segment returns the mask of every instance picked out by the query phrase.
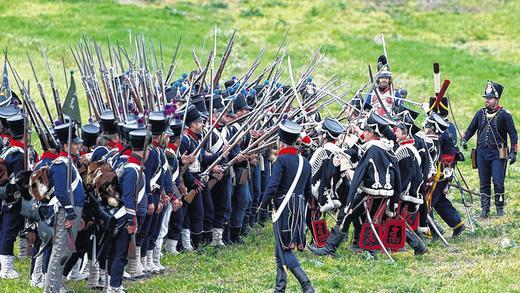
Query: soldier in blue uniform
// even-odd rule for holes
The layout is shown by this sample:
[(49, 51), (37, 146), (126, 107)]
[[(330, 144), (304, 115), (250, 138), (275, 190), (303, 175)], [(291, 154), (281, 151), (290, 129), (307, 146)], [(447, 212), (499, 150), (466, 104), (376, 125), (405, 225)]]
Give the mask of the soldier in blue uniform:
[(305, 213), (308, 200), (312, 197), (311, 186), (311, 167), (307, 160), (298, 154), (298, 150), (294, 145), (299, 137), (301, 130), (301, 126), (290, 120), (283, 120), (280, 124), (279, 133), (279, 147), (278, 157), (273, 165), (272, 176), (266, 189), (260, 208), (265, 210), (271, 201), (273, 205), (273, 226), (275, 237), (275, 252), (277, 268), (275, 292), (285, 292), (287, 281), (286, 269), (290, 270), (300, 284), (303, 292), (308, 293), (315, 292), (314, 287), (292, 251), (296, 249), (302, 251), (306, 245), (305, 234)]
[[(50, 179), (54, 188), (54, 194), (55, 200), (50, 202), (55, 202), (52, 206), (55, 212), (53, 244), (49, 264), (45, 287), (45, 292), (56, 292), (64, 287), (62, 277), (65, 261), (71, 254), (67, 247), (67, 241), (75, 241), (76, 236), (79, 228), (85, 196), (82, 182), (74, 162), (68, 162), (68, 153), (69, 147), (68, 142), (69, 122), (55, 127), (55, 131), (62, 148), (60, 153), (60, 157), (54, 160), (50, 168)], [(79, 156), (82, 146), (82, 140), (77, 136), (75, 126), (71, 125), (72, 141), (70, 148), (71, 151), (70, 156), (73, 161)], [(67, 182), (68, 176), (67, 177), (68, 168), (72, 168), (71, 173), (71, 182)], [(72, 191), (72, 198), (68, 192), (69, 187)]]
[(11, 139), (7, 147), (3, 148), (0, 158), (4, 160), (3, 166), (8, 176), (0, 186), (0, 197), (2, 201), (0, 220), (1, 225), (0, 228), (0, 264), (1, 268), (0, 273), (0, 278), (9, 279), (13, 279), (18, 278), (18, 273), (14, 270), (13, 263), (13, 254), (14, 244), (19, 232), (23, 226), (24, 218), (20, 215), (21, 203), (19, 184), (17, 184), (21, 179), (24, 169), (24, 130), (25, 124), (23, 115), (16, 115), (6, 119), (7, 124)]
[(164, 242), (164, 250), (169, 253), (178, 254), (177, 247), (181, 235), (183, 214), (182, 207), (183, 206), (181, 190), (185, 193), (185, 188), (183, 189), (182, 177), (180, 176), (179, 163), (176, 153), (179, 146), (182, 127), (182, 120), (178, 119), (173, 119), (170, 123), (168, 133), (170, 136), (168, 145), (165, 152), (169, 165), (170, 172), (172, 177), (173, 186), (176, 191), (174, 192), (175, 198), (172, 198), (172, 210), (169, 218), (168, 229)]
[(109, 254), (110, 283), (107, 292), (110, 293), (120, 293), (125, 292), (122, 283), (124, 268), (127, 263), (127, 253), (131, 235), (137, 233), (137, 220), (136, 216), (137, 210), (146, 208), (141, 202), (146, 202), (145, 193), (145, 176), (144, 172), (140, 172), (141, 162), (146, 156), (144, 148), (148, 136), (146, 130), (134, 130), (129, 133), (130, 144), (132, 151), (126, 163), (122, 166), (123, 170), (120, 179), (122, 208), (121, 206), (115, 215), (116, 219), (116, 229), (115, 234), (111, 240), (111, 248)]
[(182, 225), (181, 238), (182, 245), (185, 250), (191, 251), (201, 243), (202, 237), (204, 209), (201, 194), (205, 186), (200, 177), (201, 169), (201, 163), (200, 154), (192, 154), (197, 147), (201, 138), (200, 137), (203, 127), (203, 119), (197, 109), (194, 105), (190, 105), (185, 111), (187, 111), (185, 123), (186, 131), (182, 136), (178, 154), (190, 156), (188, 164), (183, 160), (179, 160), (181, 166), (188, 165), (183, 177), (183, 181), (187, 191), (194, 190), (198, 193), (190, 204), (183, 204), (183, 213), (184, 217)]
[[(508, 159), (511, 165), (516, 162), (516, 157), (518, 149), (518, 137), (514, 122), (511, 113), (499, 105), (499, 103), (504, 87), (496, 82), (489, 81), (485, 89), (483, 97), (485, 100), (485, 107), (479, 110), (473, 118), (461, 141), (461, 145), (466, 149), (468, 140), (477, 132), (477, 164), (480, 181), (481, 207), (482, 207), (481, 217), (485, 218), (489, 217), (491, 201), (491, 178), (493, 178), (496, 212), (499, 217), (504, 216), (505, 198), (505, 191), (504, 180)], [(507, 136), (509, 136), (511, 147), (507, 155), (508, 145)]]

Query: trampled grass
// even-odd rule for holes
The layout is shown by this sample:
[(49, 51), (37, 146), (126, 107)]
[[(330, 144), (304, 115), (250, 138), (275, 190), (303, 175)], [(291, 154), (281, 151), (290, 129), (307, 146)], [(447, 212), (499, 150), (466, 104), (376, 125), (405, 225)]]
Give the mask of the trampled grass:
[[(337, 73), (343, 82), (350, 82), (352, 94), (368, 78), (367, 63), (374, 64), (382, 50), (379, 37), (384, 32), (396, 87), (408, 88), (410, 99), (423, 102), (433, 91), (431, 63), (441, 62), (441, 77), (452, 81), (449, 92), (452, 99), (454, 112), (460, 127), (464, 131), (475, 111), (482, 106), (481, 94), (488, 78), (506, 86), (502, 103), (515, 116), (520, 108), (516, 94), (520, 89), (517, 79), (520, 74), (520, 30), (518, 26), (520, 5), (514, 1), (340, 1), (181, 1), (124, 1), (116, 2), (94, 1), (5, 1), (0, 3), (1, 47), (7, 47), (10, 59), (22, 77), (31, 80), (32, 91), (38, 101), (33, 77), (25, 55), (26, 50), (31, 56), (48, 97), (52, 96), (40, 51), (43, 47), (48, 53), (55, 78), (62, 96), (66, 93), (61, 60), (63, 55), (68, 68), (75, 68), (68, 46), (79, 41), (82, 33), (92, 34), (105, 46), (106, 35), (113, 41), (128, 42), (128, 32), (141, 33), (156, 43), (162, 41), (165, 62), (169, 62), (178, 38), (182, 35), (182, 59), (177, 76), (194, 68), (190, 49), (195, 48), (198, 54), (206, 39), (205, 57), (212, 40), (212, 29), (217, 24), (219, 29), (219, 59), (233, 28), (238, 30), (237, 41), (224, 78), (244, 72), (261, 48), (265, 48), (264, 65), (271, 61), (285, 31), (289, 29), (288, 53), (294, 66), (301, 71), (314, 51), (321, 45), (327, 57), (313, 76), (318, 83)], [(506, 188), (508, 200), (506, 217), (476, 223), (476, 234), (466, 233), (448, 248), (439, 243), (432, 244), (427, 255), (415, 258), (411, 251), (395, 254), (396, 264), (389, 263), (381, 254), (377, 260), (351, 253), (343, 244), (336, 258), (312, 256), (308, 251), (299, 254), (301, 262), (320, 292), (469, 292), (520, 292), (520, 198), (519, 164), (509, 166)], [(271, 229), (255, 229), (246, 239), (246, 245), (224, 249), (203, 248), (199, 253), (165, 257), (164, 263), (171, 268), (168, 273), (146, 281), (126, 284), (133, 292), (269, 292), (274, 285), (275, 265)], [(28, 286), (28, 260), (19, 260), (14, 264), (23, 277), (17, 280), (0, 280), (2, 292), (39, 292)], [(473, 190), (478, 190), (477, 174), (467, 161), (460, 166)], [(450, 197), (463, 215), (464, 210), (458, 193), (452, 189)], [(71, 285), (75, 292), (88, 292), (83, 282)], [(288, 291), (298, 292), (297, 281), (290, 277)], [(479, 199), (474, 200), (473, 218), (479, 214)], [(511, 245), (505, 247), (500, 243), (509, 240)], [(19, 92), (13, 82), (12, 87)]]

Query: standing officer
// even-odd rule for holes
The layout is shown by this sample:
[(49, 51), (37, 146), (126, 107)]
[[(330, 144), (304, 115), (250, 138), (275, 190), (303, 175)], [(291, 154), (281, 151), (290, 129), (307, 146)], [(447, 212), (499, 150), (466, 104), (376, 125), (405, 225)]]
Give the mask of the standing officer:
[[(489, 217), (491, 198), (491, 177), (493, 177), (496, 210), (499, 217), (504, 216), (505, 194), (504, 179), (508, 159), (512, 165), (515, 162), (518, 149), (518, 138), (517, 133), (511, 113), (499, 105), (499, 101), (503, 91), (503, 86), (489, 80), (483, 96), (485, 100), (485, 108), (480, 109), (474, 116), (461, 141), (462, 148), (467, 149), (467, 142), (477, 131), (477, 164), (480, 181), (481, 207), (482, 207), (481, 217), (485, 218)], [(507, 155), (508, 150), (507, 135), (509, 135), (511, 147)]]
[(287, 281), (286, 268), (288, 268), (299, 282), (303, 292), (308, 293), (315, 292), (311, 282), (292, 251), (297, 248), (301, 252), (305, 246), (305, 217), (307, 201), (312, 197), (311, 184), (311, 166), (307, 160), (298, 154), (298, 150), (294, 145), (301, 133), (301, 126), (291, 120), (283, 120), (280, 124), (279, 135), (280, 147), (277, 159), (273, 166), (272, 176), (266, 189), (260, 208), (266, 209), (272, 199), (274, 208), (273, 215), (273, 221), (275, 237), (275, 252), (277, 268), (275, 292), (285, 292)]

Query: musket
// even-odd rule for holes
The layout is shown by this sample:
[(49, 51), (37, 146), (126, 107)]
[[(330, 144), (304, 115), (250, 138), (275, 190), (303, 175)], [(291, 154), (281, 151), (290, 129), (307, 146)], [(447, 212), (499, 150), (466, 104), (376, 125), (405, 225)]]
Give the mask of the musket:
[(49, 118), (49, 122), (52, 123), (53, 123), (52, 114), (51, 116), (50, 112), (47, 101), (46, 102), (45, 94), (42, 87), (41, 83), (40, 83), (36, 73), (31, 59), (27, 51), (26, 50), (26, 54), (28, 58), (34, 77), (37, 84), (37, 87), (38, 89), (44, 105)]
[[(72, 171), (73, 165), (71, 156), (72, 142), (72, 124), (76, 122), (71, 119), (68, 126), (68, 137), (67, 144), (68, 142), (67, 165), (67, 191), (71, 205), (74, 205), (74, 199), (72, 187)], [(73, 253), (77, 251), (74, 237), (72, 233), (72, 229), (68, 227), (67, 232), (67, 249), (69, 253)], [(79, 176), (78, 174), (75, 175)]]
[(233, 47), (236, 30), (234, 30), (229, 40), (223, 56), (216, 73), (214, 78), (212, 82), (213, 82), (214, 87), (217, 85), (220, 80), (222, 74), (225, 66), (230, 55)]
[[(281, 49), (285, 44), (288, 35), (288, 31), (290, 30), (287, 29), (282, 40), (282, 41), (279, 46), (275, 55), (275, 64), (278, 60), (282, 60), (284, 58), (279, 58), (279, 54), (281, 50)], [(270, 71), (267, 77), (267, 81), (268, 79), (269, 81), (275, 69), (274, 66)]]
[(58, 90), (55, 85), (53, 76), (52, 75), (49, 63), (48, 62), (47, 56), (43, 50), (42, 51), (42, 52), (45, 62), (48, 74), (49, 74), (49, 79), (55, 102), (55, 104), (58, 115), (62, 122), (65, 122), (64, 116), (62, 110), (62, 108), (59, 95)]
[(182, 38), (182, 36), (180, 36), (175, 51), (170, 64), (168, 72), (165, 79), (165, 83), (168, 84), (173, 74), (175, 67), (174, 65), (176, 60), (177, 56), (180, 46)]

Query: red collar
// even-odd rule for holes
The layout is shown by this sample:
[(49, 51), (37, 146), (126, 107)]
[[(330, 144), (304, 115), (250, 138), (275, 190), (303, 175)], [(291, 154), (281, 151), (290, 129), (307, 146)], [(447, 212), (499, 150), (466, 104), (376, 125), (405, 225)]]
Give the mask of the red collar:
[(125, 149), (122, 153), (122, 155), (130, 156), (132, 152), (131, 148), (129, 148)]
[(176, 152), (178, 147), (173, 143), (170, 142), (168, 145), (168, 149), (169, 148)]
[(152, 146), (157, 147), (161, 146), (160, 145), (158, 141), (156, 140), (152, 140), (151, 142)]
[[(68, 153), (67, 152), (62, 150), (63, 151), (60, 151), (59, 157), (63, 157), (67, 158), (68, 157)], [(76, 156), (71, 154), (71, 157), (73, 161), (77, 160), (77, 157)]]
[(133, 154), (130, 154), (128, 158), (128, 163), (133, 163), (139, 165), (141, 165), (141, 161), (139, 157), (138, 159), (138, 156)]
[(192, 130), (190, 129), (186, 129), (185, 134), (191, 136), (194, 140), (198, 141), (200, 139), (199, 134), (198, 134)]
[(107, 143), (107, 147), (113, 149), (118, 149), (116, 150), (121, 151), (123, 149), (123, 145), (121, 143), (117, 142), (117, 143), (113, 141), (109, 140)]
[(45, 159), (49, 159), (54, 160), (59, 157), (59, 154), (58, 154), (54, 152), (48, 151), (44, 151), (41, 156), (41, 160)]
[(10, 141), (11, 146), (14, 147), (18, 147), (23, 149), (24, 147), (24, 143), (20, 141), (12, 139)]
[(412, 138), (408, 139), (406, 139), (399, 142), (400, 145), (410, 144), (414, 144), (415, 142), (416, 141)]
[(380, 88), (378, 88), (379, 92), (382, 94), (384, 94), (390, 90), (390, 86), (389, 86), (383, 90)]
[(279, 156), (289, 154), (295, 155), (298, 154), (298, 149), (295, 147), (290, 146), (288, 147), (282, 148), (278, 153)]

